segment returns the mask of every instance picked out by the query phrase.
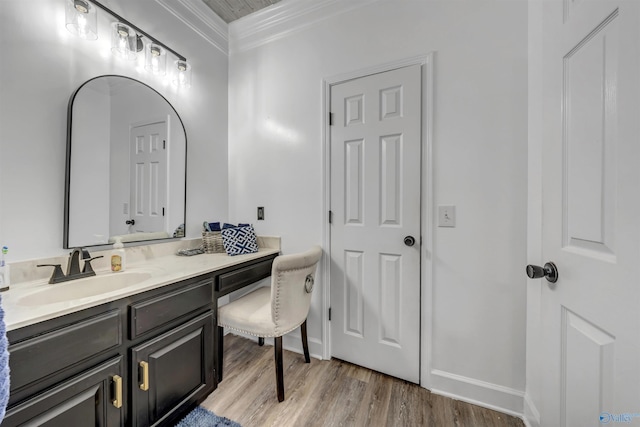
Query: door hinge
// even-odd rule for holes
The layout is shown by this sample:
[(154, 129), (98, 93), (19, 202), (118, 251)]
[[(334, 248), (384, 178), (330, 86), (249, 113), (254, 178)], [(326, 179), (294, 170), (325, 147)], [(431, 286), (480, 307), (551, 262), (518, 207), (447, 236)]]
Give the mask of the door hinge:
[(329, 125), (332, 126), (334, 125), (334, 113), (331, 113), (330, 111), (329, 116)]
[(163, 140), (163, 149), (166, 149), (166, 140)]
[(164, 218), (165, 214), (165, 209), (163, 206), (162, 211), (162, 215)]
[(331, 316), (332, 312), (331, 311), (331, 306), (328, 311), (328, 320), (331, 321)]
[(328, 215), (328, 221), (331, 225), (333, 218), (333, 214), (331, 210), (329, 210)]

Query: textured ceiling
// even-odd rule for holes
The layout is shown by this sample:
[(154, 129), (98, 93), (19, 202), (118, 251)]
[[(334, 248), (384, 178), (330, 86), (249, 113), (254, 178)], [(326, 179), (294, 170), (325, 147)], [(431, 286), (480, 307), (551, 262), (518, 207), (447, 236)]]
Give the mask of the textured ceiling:
[(228, 23), (254, 12), (279, 2), (281, 0), (201, 0), (227, 23)]

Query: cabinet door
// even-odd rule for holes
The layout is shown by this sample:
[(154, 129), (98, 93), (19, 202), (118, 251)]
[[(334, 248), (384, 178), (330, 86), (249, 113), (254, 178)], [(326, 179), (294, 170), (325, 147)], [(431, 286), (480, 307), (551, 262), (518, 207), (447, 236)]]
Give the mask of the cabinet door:
[(133, 348), (131, 354), (132, 422), (133, 426), (150, 426), (164, 422), (176, 416), (181, 408), (197, 403), (213, 390), (213, 313), (209, 311), (193, 319), (170, 331)]
[(122, 356), (118, 356), (68, 380), (41, 394), (35, 396), (9, 409), (2, 423), (2, 427), (22, 426), (73, 427), (89, 426), (112, 427), (123, 425), (123, 391), (122, 386), (123, 360)]

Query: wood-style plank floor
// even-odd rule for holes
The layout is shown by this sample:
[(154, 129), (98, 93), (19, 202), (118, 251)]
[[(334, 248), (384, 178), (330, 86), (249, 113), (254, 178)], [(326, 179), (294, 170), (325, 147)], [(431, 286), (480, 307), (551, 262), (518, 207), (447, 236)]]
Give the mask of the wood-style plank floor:
[(480, 427), (524, 427), (521, 419), (494, 411), (434, 394), (416, 385), (339, 360), (323, 361), (312, 359), (310, 364), (305, 364), (301, 354), (284, 351), (285, 402), (278, 403), (276, 395), (273, 346), (260, 347), (253, 341), (229, 334), (225, 338), (224, 378), (217, 388), (201, 405), (217, 414), (239, 422), (243, 427), (284, 426), (427, 426), (440, 427), (457, 426)]

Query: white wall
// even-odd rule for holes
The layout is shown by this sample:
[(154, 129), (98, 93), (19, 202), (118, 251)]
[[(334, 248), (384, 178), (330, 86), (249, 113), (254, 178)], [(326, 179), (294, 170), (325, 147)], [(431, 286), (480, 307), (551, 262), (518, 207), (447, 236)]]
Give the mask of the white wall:
[[(433, 341), (428, 355), (432, 369), (428, 385), (437, 391), (522, 414), (525, 383), (525, 293), (527, 173), (527, 4), (523, 1), (440, 1), (378, 0), (340, 14), (333, 9), (280, 23), (278, 14), (257, 14), (256, 18), (273, 18), (272, 26), (249, 18), (230, 24), (229, 111), (229, 203), (231, 220), (254, 222), (259, 234), (282, 235), (283, 254), (299, 251), (322, 241), (326, 214), (323, 210), (323, 128), (322, 79), (404, 58), (435, 52), (435, 101), (433, 145), (434, 203), (457, 205), (457, 228), (435, 228), (433, 239)], [(322, 345), (322, 288), (316, 288), (309, 320), (310, 346)], [(265, 221), (255, 221), (256, 206), (265, 206)], [(350, 6), (366, 3), (353, 1)]]
[[(71, 169), (71, 176), (78, 178), (70, 181), (71, 193), (83, 196), (79, 197), (71, 197), (69, 201), (69, 221), (75, 225), (69, 229), (69, 242), (94, 242), (99, 243), (102, 235), (105, 242), (109, 235), (109, 196), (110, 192), (109, 171), (110, 166), (109, 155), (111, 130), (109, 125), (111, 114), (111, 106), (109, 94), (109, 88), (105, 85), (88, 87), (84, 92), (84, 96), (76, 97), (74, 104), (73, 134), (76, 141), (82, 141), (82, 144), (76, 144), (73, 153), (74, 158), (92, 159), (96, 161), (74, 162)], [(91, 194), (91, 203), (87, 203), (87, 198)]]
[[(96, 42), (80, 40), (69, 33), (64, 26), (64, 1), (33, 0), (25, 13), (24, 0), (1, 0), (0, 5), (0, 49), (2, 56), (0, 63), (0, 187), (0, 244), (10, 246), (10, 261), (63, 255), (62, 239), (67, 106), (71, 93), (85, 81), (98, 75), (117, 74), (135, 78), (153, 87), (168, 99), (183, 119), (187, 132), (188, 157), (187, 196), (187, 236), (198, 237), (203, 219), (225, 218), (227, 214), (227, 55), (198, 34), (155, 1), (110, 0), (103, 3), (122, 16), (182, 54), (193, 64), (193, 84), (190, 90), (178, 90), (158, 78), (136, 70), (133, 64), (117, 60), (109, 52), (110, 37), (103, 31)], [(100, 29), (106, 28), (111, 21), (107, 15), (99, 12)]]
[[(187, 236), (197, 236), (204, 219), (254, 222), (259, 234), (281, 235), (284, 254), (302, 250), (323, 240), (323, 141), (322, 78), (435, 51), (434, 204), (456, 204), (457, 228), (433, 230), (433, 340), (428, 355), (431, 366), (430, 386), (439, 391), (513, 412), (522, 412), (522, 393), (525, 388), (525, 301), (527, 154), (527, 4), (522, 0), (389, 0), (336, 2), (334, 9), (354, 7), (343, 15), (326, 9), (272, 26), (251, 27), (252, 20), (242, 20), (230, 26), (232, 49), (227, 69), (227, 57), (159, 5), (167, 1), (104, 1), (109, 7), (186, 56), (194, 65), (193, 88), (181, 92), (114, 59), (108, 52), (108, 36), (92, 43), (76, 39), (65, 30), (63, 1), (32, 0), (28, 13), (24, 13), (24, 0), (1, 0), (0, 5), (0, 203), (0, 244), (10, 245), (12, 261), (62, 254), (63, 194), (67, 103), (72, 92), (85, 80), (105, 73), (134, 77), (154, 87), (170, 101), (184, 120), (188, 139)], [(321, 286), (316, 288), (309, 321), (310, 345), (322, 346)], [(255, 222), (256, 206), (265, 206), (266, 221)]]

